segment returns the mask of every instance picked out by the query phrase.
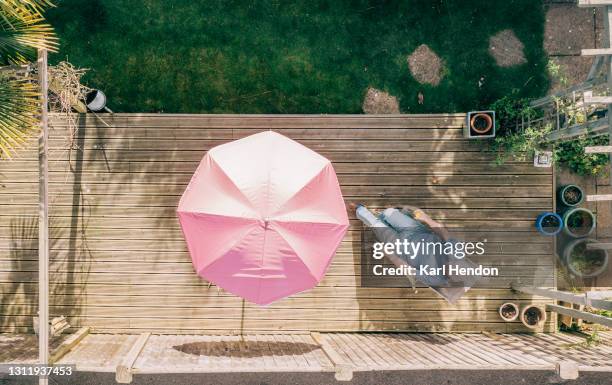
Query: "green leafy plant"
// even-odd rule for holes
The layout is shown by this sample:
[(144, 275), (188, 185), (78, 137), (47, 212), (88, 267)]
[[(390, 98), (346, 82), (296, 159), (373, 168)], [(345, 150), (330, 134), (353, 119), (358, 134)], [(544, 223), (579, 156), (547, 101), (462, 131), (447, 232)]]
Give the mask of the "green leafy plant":
[(585, 147), (603, 145), (607, 145), (608, 142), (607, 137), (581, 137), (577, 139), (560, 143), (556, 145), (555, 158), (559, 164), (573, 171), (574, 173), (585, 176), (596, 176), (604, 174), (607, 170), (609, 160), (607, 154), (585, 154)]
[[(606, 173), (609, 160), (607, 154), (585, 154), (585, 146), (607, 145), (607, 137), (594, 137), (584, 136), (552, 144), (546, 139), (553, 129), (552, 123), (531, 125), (523, 124), (539, 117), (537, 111), (530, 107), (528, 99), (516, 98), (514, 93), (499, 100), (491, 105), (491, 109), (495, 110), (498, 118), (497, 123), (499, 127), (498, 136), (489, 142), (489, 149), (497, 153), (496, 162), (501, 165), (511, 158), (523, 161), (534, 155), (536, 151), (547, 149), (553, 152), (553, 161), (577, 174), (585, 176), (598, 176)], [(564, 117), (570, 125), (584, 123), (586, 119), (585, 113), (570, 103), (565, 103), (559, 100), (559, 107), (563, 112)]]
[(497, 163), (502, 164), (510, 158), (524, 161), (533, 156), (536, 151), (543, 150), (547, 148), (546, 136), (552, 132), (552, 125), (548, 124), (542, 127), (537, 127), (529, 126), (519, 132), (510, 132), (503, 136), (499, 136), (494, 139), (493, 148), (497, 153)]
[[(608, 144), (606, 137), (600, 137), (584, 136), (552, 144), (546, 139), (553, 129), (553, 123), (542, 124), (542, 113), (531, 107), (529, 99), (519, 97), (519, 90), (515, 89), (508, 95), (493, 103), (490, 108), (496, 112), (498, 131), (498, 136), (489, 142), (489, 148), (497, 153), (497, 164), (502, 164), (510, 158), (525, 160), (539, 150), (547, 149), (553, 153), (553, 162), (567, 168), (577, 174), (585, 176), (598, 176), (606, 173), (609, 160), (607, 154), (585, 154), (585, 147)], [(578, 106), (572, 98), (555, 98), (556, 109), (559, 113), (559, 118), (563, 119), (566, 126), (585, 123), (593, 112)], [(569, 81), (558, 63), (552, 60), (548, 62), (547, 69), (550, 76), (557, 79), (562, 87), (566, 87)], [(533, 120), (538, 123), (532, 125)]]
[(10, 157), (15, 150), (23, 146), (26, 141), (38, 128), (38, 118), (40, 102), (35, 81), (30, 75), (30, 70), (19, 66), (34, 59), (38, 48), (56, 51), (58, 43), (51, 26), (44, 22), (43, 11), (52, 4), (47, 0), (0, 0), (0, 66), (6, 66), (0, 68), (0, 157)]

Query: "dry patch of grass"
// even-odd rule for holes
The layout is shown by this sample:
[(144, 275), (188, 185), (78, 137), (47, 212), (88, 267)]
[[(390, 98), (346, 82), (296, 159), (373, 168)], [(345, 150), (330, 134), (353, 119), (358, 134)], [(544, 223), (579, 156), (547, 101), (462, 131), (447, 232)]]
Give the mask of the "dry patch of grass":
[(499, 32), (490, 38), (489, 43), (489, 53), (495, 60), (498, 66), (503, 67), (509, 67), (526, 63), (527, 61), (524, 54), (524, 44), (520, 41), (512, 30), (508, 29)]
[(422, 43), (408, 58), (408, 63), (411, 74), (420, 84), (429, 84), (435, 86), (439, 84), (443, 76), (443, 70), (444, 66), (441, 58), (426, 45)]
[(397, 98), (384, 91), (370, 87), (369, 87), (365, 95), (362, 107), (365, 114), (396, 114), (400, 113), (399, 104)]

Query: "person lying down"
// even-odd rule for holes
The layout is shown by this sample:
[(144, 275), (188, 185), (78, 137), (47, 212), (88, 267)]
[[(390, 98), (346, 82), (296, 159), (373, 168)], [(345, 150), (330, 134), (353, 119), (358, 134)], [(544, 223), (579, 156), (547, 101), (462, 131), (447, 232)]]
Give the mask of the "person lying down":
[[(405, 205), (401, 210), (396, 208), (387, 208), (377, 216), (362, 204), (352, 204), (356, 211), (357, 218), (370, 228), (379, 242), (388, 243), (407, 242), (417, 246), (428, 243), (437, 244), (455, 244), (459, 241), (450, 238), (449, 232), (441, 225), (420, 209)], [(418, 272), (422, 266), (429, 270), (446, 271), (446, 274), (420, 275), (408, 276), (429, 287), (450, 303), (454, 304), (459, 298), (473, 286), (478, 277), (473, 275), (459, 276), (448, 274), (451, 265), (463, 268), (474, 268), (476, 265), (464, 256), (460, 258), (443, 253), (440, 249), (420, 247), (411, 255), (394, 253), (384, 253), (395, 266), (411, 266)], [(415, 282), (411, 280), (413, 287)]]

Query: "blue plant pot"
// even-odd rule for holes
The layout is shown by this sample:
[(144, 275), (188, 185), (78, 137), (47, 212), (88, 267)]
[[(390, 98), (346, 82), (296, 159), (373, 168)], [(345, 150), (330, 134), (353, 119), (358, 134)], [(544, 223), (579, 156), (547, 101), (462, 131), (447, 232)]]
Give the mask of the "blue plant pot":
[[(536, 222), (536, 229), (542, 234), (546, 236), (553, 236), (557, 234), (562, 231), (563, 227), (563, 220), (561, 216), (555, 213), (551, 212), (544, 212), (537, 217)], [(549, 217), (554, 219), (558, 225), (552, 228), (548, 227), (544, 227), (544, 221), (548, 219)]]

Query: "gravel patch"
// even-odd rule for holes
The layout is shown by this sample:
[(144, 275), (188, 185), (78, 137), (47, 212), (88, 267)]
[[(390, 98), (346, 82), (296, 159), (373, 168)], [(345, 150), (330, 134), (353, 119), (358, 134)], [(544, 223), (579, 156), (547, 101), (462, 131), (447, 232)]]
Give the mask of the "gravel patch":
[(444, 66), (441, 58), (426, 45), (422, 43), (408, 58), (408, 63), (411, 74), (420, 84), (429, 84), (435, 86), (439, 84), (443, 77), (443, 70)]
[(496, 62), (499, 67), (509, 67), (526, 63), (527, 61), (524, 55), (524, 44), (520, 41), (512, 30), (508, 29), (499, 32), (489, 39), (489, 52)]
[(365, 114), (400, 114), (398, 99), (397, 98), (384, 91), (370, 87), (369, 87), (365, 95), (362, 107)]

